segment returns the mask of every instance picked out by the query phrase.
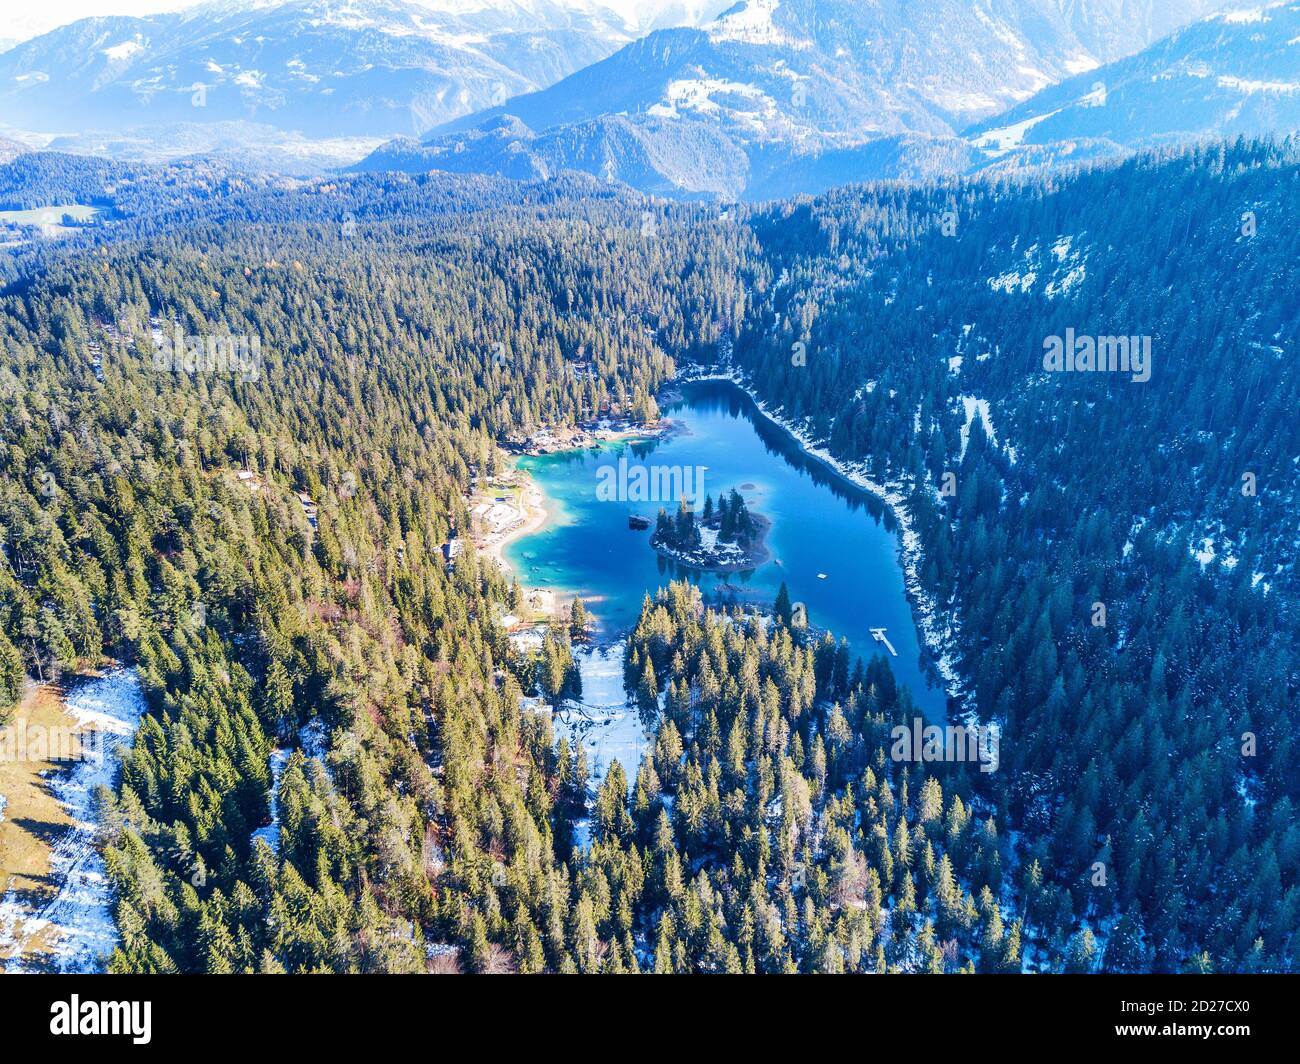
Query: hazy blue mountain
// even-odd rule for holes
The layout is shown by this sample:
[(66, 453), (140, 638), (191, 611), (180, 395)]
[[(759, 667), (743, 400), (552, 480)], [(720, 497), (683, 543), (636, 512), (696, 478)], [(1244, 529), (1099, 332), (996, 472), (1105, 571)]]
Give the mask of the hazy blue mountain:
[(11, 126), (50, 131), (119, 130), (180, 122), (252, 121), (312, 136), (389, 136), (419, 133), (453, 118), (549, 84), (611, 53), (632, 37), (621, 15), (588, 0), (448, 0), (443, 11), (402, 0), (291, 0), (281, 3), (217, 2), (177, 13), (140, 17), (99, 17), (80, 20), (0, 53), (0, 111)]
[(744, 139), (787, 140), (802, 137), (862, 139), (862, 133), (951, 132), (952, 118), (998, 112), (1052, 82), (1095, 63), (1063, 24), (1024, 31), (1026, 5), (941, 0), (907, 3), (896, 0), (741, 0), (704, 27), (664, 29), (629, 44), (609, 58), (585, 68), (549, 88), (510, 100), (501, 109), (522, 118), (534, 131), (620, 112), (672, 118), (707, 118)]
[(1102, 62), (1108, 62), (1133, 53), (1178, 29), (1213, 12), (1226, 10), (1236, 6), (1232, 0), (1049, 0), (1045, 6), (1059, 12), (1083, 47)]
[[(542, 90), (519, 96), (485, 112), (455, 120), (427, 136), (423, 150), (410, 144), (388, 145), (367, 159), (361, 168), (442, 168), (512, 175), (578, 168), (656, 192), (758, 197), (818, 190), (840, 182), (877, 177), (923, 177), (961, 167), (978, 155), (956, 140), (957, 130), (976, 117), (999, 113), (1055, 82), (1093, 68), (1125, 47), (1138, 48), (1159, 28), (1210, 5), (1112, 1), (1082, 6), (1054, 0), (923, 0), (741, 0), (705, 26), (657, 30)], [(522, 121), (522, 128), (495, 123), (506, 114)]]
[(29, 150), (26, 145), (14, 140), (0, 136), (0, 165), (10, 162), (19, 155), (25, 153)]
[[(536, 176), (573, 168), (663, 194), (758, 198), (818, 190), (847, 181), (875, 178), (925, 178), (992, 158), (959, 138), (960, 128), (1025, 104), (1054, 83), (1073, 80), (1215, 5), (1215, 0), (742, 0), (723, 10), (726, 0), (220, 0), (170, 15), (85, 18), (0, 53), (0, 113), (11, 128), (57, 134), (53, 147), (143, 161), (212, 156), (239, 165), (308, 173), (347, 163), (373, 150), (361, 168), (397, 167)], [(497, 123), (508, 114), (523, 125)]]
[(233, 120), (209, 122), (179, 122), (137, 127), (124, 130), (96, 131), (55, 136), (45, 147), (51, 151), (106, 157), (127, 162), (162, 164), (178, 160), (206, 160), (233, 169), (248, 171), (270, 171), (301, 176), (324, 174), (355, 161), (359, 154), (384, 142), (384, 138), (341, 137), (337, 138), (308, 137), (259, 122)]
[(1051, 87), (1004, 114), (977, 124), (966, 132), (973, 145), (1005, 166), (1057, 161), (1073, 156), (1121, 153), (1135, 148), (1195, 138), (1288, 133), (1300, 128), (1300, 5), (1291, 2), (1210, 16), (1168, 36), (1138, 53)]
[(620, 113), (565, 125), (537, 134), (513, 116), (497, 116), (479, 129), (445, 135), (423, 144), (408, 138), (391, 142), (351, 168), (357, 171), (444, 171), (460, 173), (485, 173), (520, 180), (542, 179), (576, 169), (662, 196), (760, 200), (816, 192), (850, 182), (883, 179), (924, 180), (941, 174), (965, 171), (978, 163), (981, 154), (960, 138), (902, 134), (877, 137), (857, 145), (792, 152), (779, 144), (743, 147), (708, 122), (674, 122), (658, 116), (636, 120)]

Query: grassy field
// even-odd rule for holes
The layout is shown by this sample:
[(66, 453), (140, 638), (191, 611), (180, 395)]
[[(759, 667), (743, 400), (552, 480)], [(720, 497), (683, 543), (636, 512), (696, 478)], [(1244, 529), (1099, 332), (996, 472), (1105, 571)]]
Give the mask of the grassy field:
[(33, 225), (45, 223), (56, 224), (60, 223), (64, 215), (70, 215), (78, 221), (87, 221), (99, 213), (101, 208), (80, 204), (68, 204), (25, 210), (0, 211), (0, 222), (24, 225)]
[[(0, 822), (0, 898), (10, 894), (30, 911), (35, 911), (53, 894), (54, 886), (50, 877), (49, 857), (51, 845), (71, 823), (64, 809), (50, 792), (48, 781), (50, 775), (64, 770), (67, 763), (11, 759), (0, 754), (0, 794), (7, 799)], [(71, 727), (75, 722), (63, 711), (60, 693), (55, 687), (41, 686), (33, 689), (19, 706), (9, 727), (50, 729)], [(24, 944), (24, 953), (41, 952), (42, 946), (39, 936)]]
[(482, 494), (482, 500), (491, 502), (501, 499), (512, 505), (518, 504), (521, 488), (518, 483), (505, 484), (494, 481), (489, 481)]

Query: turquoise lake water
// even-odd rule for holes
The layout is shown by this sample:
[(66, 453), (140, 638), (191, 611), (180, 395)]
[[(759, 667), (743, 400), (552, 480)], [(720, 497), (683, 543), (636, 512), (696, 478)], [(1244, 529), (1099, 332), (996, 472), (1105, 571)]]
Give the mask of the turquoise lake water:
[[(579, 451), (521, 458), (520, 463), (546, 493), (552, 518), (544, 530), (514, 542), (505, 554), (524, 586), (549, 586), (580, 594), (594, 613), (601, 639), (614, 639), (633, 627), (645, 594), (684, 576), (697, 583), (710, 599), (714, 594), (771, 605), (783, 580), (793, 601), (804, 603), (810, 624), (848, 638), (855, 654), (867, 657), (883, 650), (869, 630), (883, 627), (898, 656), (888, 658), (893, 671), (928, 717), (939, 720), (945, 712), (944, 692), (927, 677), (917, 632), (905, 590), (892, 516), (878, 499), (841, 478), (807, 455), (789, 436), (765, 418), (742, 391), (726, 382), (702, 382), (684, 386), (684, 400), (664, 411), (682, 430), (663, 440), (614, 442)], [(650, 532), (629, 530), (628, 515), (639, 514), (653, 519), (661, 506), (675, 512), (677, 501), (604, 501), (596, 492), (604, 477), (600, 467), (616, 467), (624, 456), (630, 471), (638, 467), (704, 468), (704, 490), (715, 498), (735, 487), (752, 509), (772, 520), (767, 543), (771, 558), (753, 571), (721, 575), (687, 570), (660, 557), (649, 545)]]

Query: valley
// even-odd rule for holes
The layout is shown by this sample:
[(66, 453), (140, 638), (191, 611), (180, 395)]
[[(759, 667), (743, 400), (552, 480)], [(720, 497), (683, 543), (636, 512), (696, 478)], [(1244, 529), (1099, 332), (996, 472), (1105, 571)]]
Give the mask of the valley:
[[(880, 0), (610, 0), (222, 0), (175, 12), (76, 18), (1, 52), (0, 277), (0, 753), (0, 891), (0, 968), (25, 973), (188, 974), (1279, 974), (1300, 972), (1300, 491), (1300, 205), (1299, 22), (1295, 0), (1236, 11), (1198, 0)], [(1001, 1017), (1005, 982), (964, 980), (916, 1000)], [(55, 757), (31, 729), (116, 740), (102, 759)]]

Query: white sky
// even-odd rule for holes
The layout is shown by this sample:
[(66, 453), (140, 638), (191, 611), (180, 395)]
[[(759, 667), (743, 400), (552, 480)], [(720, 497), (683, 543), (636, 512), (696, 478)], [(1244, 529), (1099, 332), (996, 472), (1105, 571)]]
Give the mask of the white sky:
[[(43, 0), (38, 4), (20, 4), (20, 0), (0, 0), (0, 8), (8, 8), (0, 19), (0, 40), (25, 40), (84, 17), (111, 15), (140, 15), (179, 10), (196, 5), (204, 0)], [(711, 3), (707, 0), (579, 0), (577, 5), (596, 3), (626, 16), (635, 13), (648, 15), (671, 7), (717, 9), (728, 5), (724, 2)], [(427, 6), (445, 9), (456, 6), (456, 0), (413, 0)], [(490, 0), (480, 0), (480, 5), (470, 3), (464, 6), (481, 6)]]

